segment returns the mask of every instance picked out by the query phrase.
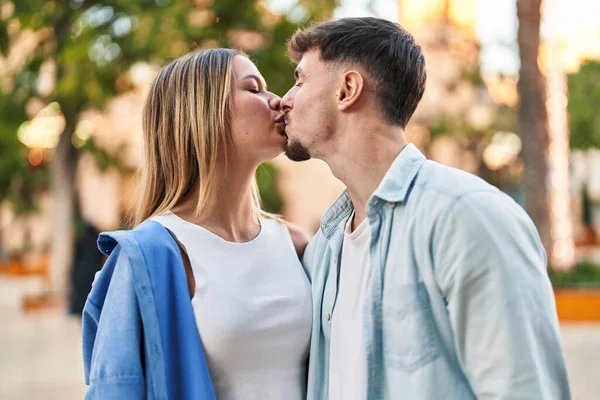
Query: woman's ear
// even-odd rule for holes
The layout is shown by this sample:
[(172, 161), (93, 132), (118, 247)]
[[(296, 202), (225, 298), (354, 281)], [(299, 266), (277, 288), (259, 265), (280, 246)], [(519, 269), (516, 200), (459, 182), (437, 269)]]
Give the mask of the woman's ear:
[(361, 74), (353, 69), (344, 74), (341, 86), (338, 92), (338, 109), (343, 111), (352, 106), (359, 98), (363, 90), (364, 84), (363, 78)]

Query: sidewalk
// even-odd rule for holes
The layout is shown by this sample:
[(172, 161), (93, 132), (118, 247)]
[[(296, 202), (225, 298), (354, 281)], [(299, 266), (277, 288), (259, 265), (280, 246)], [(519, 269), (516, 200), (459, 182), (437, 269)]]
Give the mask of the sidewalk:
[[(33, 292), (40, 284), (33, 279), (25, 280), (8, 279), (0, 276), (0, 317), (3, 321), (0, 325), (0, 400), (28, 400), (32, 399), (53, 400), (83, 399), (85, 391), (81, 353), (81, 334), (80, 321), (76, 318), (55, 314), (40, 314), (22, 315), (19, 310), (21, 298), (24, 293)], [(561, 330), (565, 349), (574, 400), (593, 400), (600, 399), (600, 380), (597, 375), (600, 370), (600, 324), (562, 325)]]
[(35, 279), (20, 280), (12, 278), (0, 277), (0, 317), (2, 321), (0, 328), (0, 399), (6, 400), (55, 399), (83, 399), (85, 392), (81, 351), (81, 331), (79, 319), (64, 315), (52, 314), (37, 314), (23, 315), (20, 310), (22, 294), (39, 292), (40, 282)]

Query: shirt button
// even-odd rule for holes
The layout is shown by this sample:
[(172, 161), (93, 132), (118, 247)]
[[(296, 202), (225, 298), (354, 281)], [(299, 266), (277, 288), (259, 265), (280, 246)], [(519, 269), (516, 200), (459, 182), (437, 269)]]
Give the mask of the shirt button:
[(331, 319), (331, 313), (329, 312), (327, 312), (325, 316), (326, 321), (330, 321)]

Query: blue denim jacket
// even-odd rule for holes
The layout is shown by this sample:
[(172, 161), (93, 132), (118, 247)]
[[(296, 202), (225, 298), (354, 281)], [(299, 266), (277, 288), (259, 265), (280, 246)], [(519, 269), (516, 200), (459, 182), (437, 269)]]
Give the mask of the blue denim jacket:
[(85, 399), (119, 400), (124, 399), (187, 399), (214, 400), (215, 396), (193, 312), (184, 267), (177, 244), (165, 228), (157, 222), (148, 221), (131, 231), (124, 231), (101, 234), (98, 242), (101, 252), (110, 256), (103, 268), (97, 275), (83, 311), (83, 348), (85, 379), (89, 387)]
[[(412, 145), (408, 145), (395, 160), (368, 203), (366, 212), (372, 231), (370, 250), (371, 264), (364, 313), (365, 342), (367, 353), (367, 383), (368, 399), (417, 399), (421, 400), (460, 399), (569, 399), (570, 395), (552, 289), (547, 274), (545, 253), (534, 225), (523, 209), (502, 192), (473, 175), (429, 161)], [(314, 313), (309, 371), (308, 400), (328, 398), (328, 380), (331, 316), (334, 311), (344, 227), (354, 208), (346, 191), (325, 214), (319, 231), (308, 247), (302, 262), (312, 283)]]

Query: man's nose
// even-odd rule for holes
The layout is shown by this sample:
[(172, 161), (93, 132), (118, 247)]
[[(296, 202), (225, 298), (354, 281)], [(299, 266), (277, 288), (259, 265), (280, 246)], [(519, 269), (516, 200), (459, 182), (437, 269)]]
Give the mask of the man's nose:
[(293, 89), (290, 89), (283, 97), (281, 100), (281, 107), (282, 111), (286, 112), (290, 111), (293, 107), (293, 97), (291, 93)]

